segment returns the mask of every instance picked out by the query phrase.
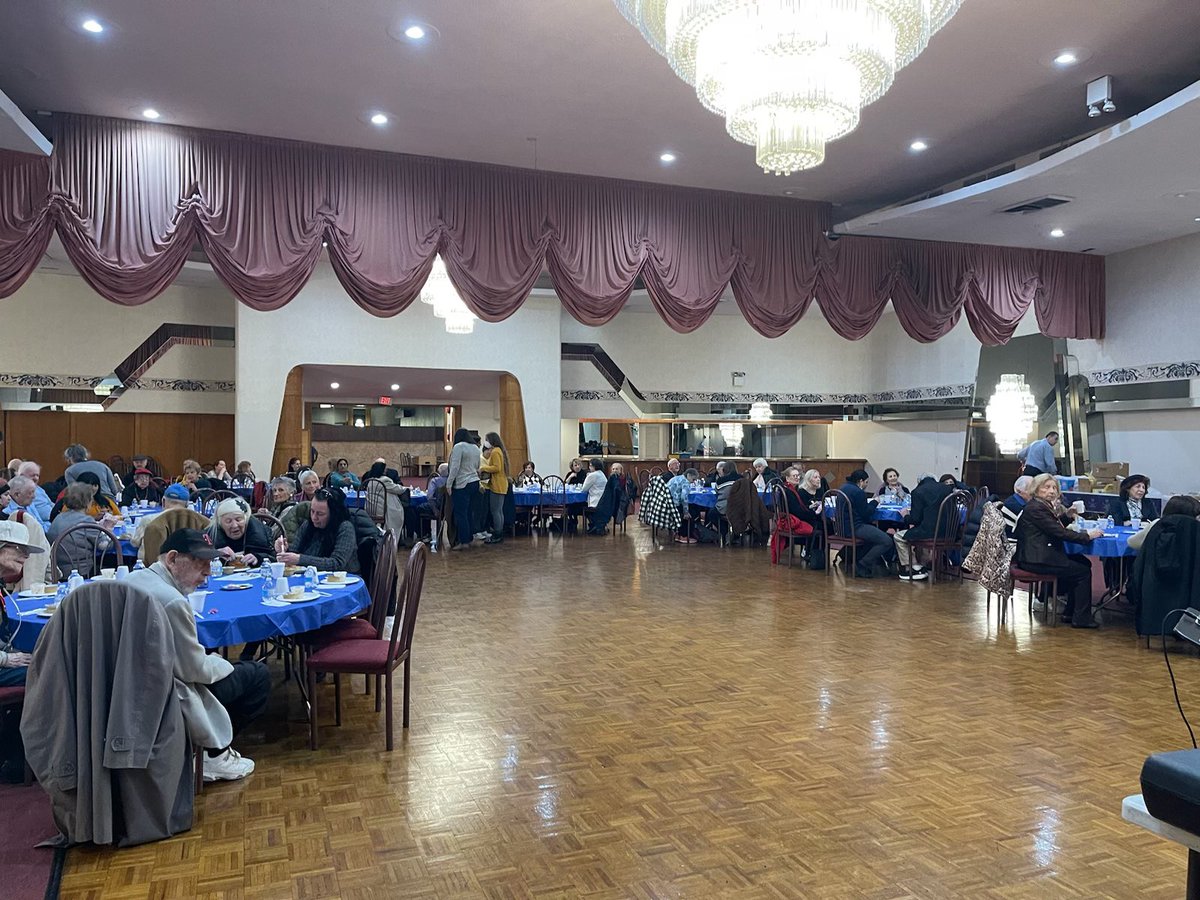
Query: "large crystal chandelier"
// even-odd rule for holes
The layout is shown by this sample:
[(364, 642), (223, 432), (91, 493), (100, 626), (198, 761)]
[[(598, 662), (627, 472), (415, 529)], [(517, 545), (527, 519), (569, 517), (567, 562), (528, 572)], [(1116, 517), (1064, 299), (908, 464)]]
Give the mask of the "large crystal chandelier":
[(985, 414), (1001, 453), (1016, 453), (1023, 447), (1037, 420), (1037, 405), (1034, 397), (1021, 374), (1003, 374), (987, 406)]
[(890, 87), (897, 71), (923, 52), (929, 40), (957, 11), (963, 0), (613, 0), (618, 8), (656, 51), (665, 56), (678, 76), (693, 86), (702, 105), (725, 118), (727, 131), (733, 139), (756, 146), (756, 161), (765, 171), (785, 175), (822, 164), (826, 143), (852, 131), (857, 126), (861, 108), (881, 97)]
[(432, 306), (435, 317), (445, 320), (446, 332), (454, 334), (467, 334), (473, 332), (476, 317), (465, 304), (450, 279), (442, 258), (439, 254), (435, 258), (432, 268), (420, 294), (420, 301)]

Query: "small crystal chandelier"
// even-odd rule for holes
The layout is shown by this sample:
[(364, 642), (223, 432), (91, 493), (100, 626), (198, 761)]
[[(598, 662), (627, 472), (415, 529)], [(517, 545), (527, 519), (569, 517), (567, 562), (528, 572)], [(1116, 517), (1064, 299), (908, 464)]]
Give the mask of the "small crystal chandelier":
[(915, 59), (926, 47), (931, 36), (956, 13), (963, 0), (614, 0), (615, 5), (656, 51), (666, 57), (676, 74), (694, 87), (702, 106), (725, 117), (727, 133), (736, 140), (756, 146), (756, 161), (765, 171), (785, 175), (822, 164), (826, 143), (855, 130), (862, 108), (880, 98), (892, 85), (896, 71)]
[(767, 402), (759, 401), (751, 404), (749, 411), (749, 419), (753, 422), (768, 422), (772, 420), (773, 414), (771, 405)]
[(447, 332), (453, 334), (468, 334), (473, 332), (476, 317), (466, 305), (451, 281), (442, 258), (439, 254), (435, 259), (429, 275), (422, 289), (420, 296), (421, 302), (432, 305), (434, 316), (445, 320)]
[(719, 430), (723, 437), (727, 445), (740, 445), (744, 436), (744, 427), (739, 423), (719, 423)]
[(1003, 374), (987, 406), (985, 414), (1000, 451), (1007, 454), (1018, 452), (1023, 446), (1038, 417), (1036, 401), (1023, 376), (1018, 374)]

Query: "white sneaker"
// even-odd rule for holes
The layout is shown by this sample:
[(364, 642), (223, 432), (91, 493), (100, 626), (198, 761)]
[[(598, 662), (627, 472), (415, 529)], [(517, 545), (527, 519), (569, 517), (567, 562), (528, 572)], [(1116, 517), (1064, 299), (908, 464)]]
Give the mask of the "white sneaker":
[(253, 772), (256, 764), (250, 759), (242, 756), (232, 748), (228, 748), (225, 752), (216, 757), (205, 756), (203, 764), (203, 779), (205, 783), (221, 780), (238, 780), (244, 778)]
[(485, 532), (474, 533), (474, 539), (479, 540), (485, 540), (491, 536), (491, 532)]

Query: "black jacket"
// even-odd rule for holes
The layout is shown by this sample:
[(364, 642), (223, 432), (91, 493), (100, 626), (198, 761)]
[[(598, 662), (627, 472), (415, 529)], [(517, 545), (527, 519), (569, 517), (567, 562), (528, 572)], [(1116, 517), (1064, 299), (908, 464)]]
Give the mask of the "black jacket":
[(371, 478), (389, 477), (395, 483), (400, 484), (400, 477), (396, 469), (383, 467), (382, 471), (377, 471), (373, 464), (372, 468), (362, 474), (361, 481), (364, 482)]
[(127, 507), (134, 505), (135, 501), (143, 500), (156, 504), (161, 503), (162, 497), (162, 490), (152, 482), (144, 489), (138, 487), (133, 481), (127, 483), (120, 497), (120, 505)]
[(241, 538), (235, 541), (229, 538), (219, 526), (215, 529), (216, 533), (213, 539), (213, 546), (218, 549), (227, 546), (231, 547), (235, 552), (252, 554), (260, 560), (266, 559), (274, 561), (276, 555), (269, 532), (263, 522), (250, 516), (247, 521), (247, 526)]
[[(1131, 519), (1127, 503), (1119, 497), (1113, 497), (1108, 502), (1106, 514), (1112, 518), (1115, 524), (1126, 525), (1130, 523)], [(1155, 514), (1151, 505), (1147, 499), (1142, 500), (1142, 521), (1153, 521), (1159, 517)]]
[[(1158, 635), (1164, 630), (1164, 619), (1172, 610), (1190, 607), (1200, 608), (1200, 522), (1190, 516), (1172, 515), (1164, 518), (1148, 532), (1134, 564), (1128, 593), (1136, 608), (1136, 630), (1139, 635)], [(1169, 634), (1179, 616), (1174, 614), (1166, 622), (1165, 629)]]
[[(956, 490), (930, 477), (921, 481), (913, 491), (910, 498), (910, 512), (905, 518), (905, 522), (908, 527), (905, 537), (905, 541), (929, 540), (934, 538), (940, 504)], [(942, 534), (937, 537), (947, 537), (953, 534), (958, 525), (950, 514), (943, 524)]]
[(1074, 532), (1067, 528), (1046, 502), (1037, 498), (1031, 498), (1017, 522), (1015, 533), (1017, 545), (1014, 559), (1019, 566), (1063, 566), (1069, 562), (1063, 546), (1064, 542), (1091, 544), (1092, 538), (1085, 532)]
[(813, 500), (805, 499), (811, 496), (786, 484), (782, 485), (786, 507), (786, 512), (818, 530), (822, 527), (820, 516), (812, 510), (810, 504)]

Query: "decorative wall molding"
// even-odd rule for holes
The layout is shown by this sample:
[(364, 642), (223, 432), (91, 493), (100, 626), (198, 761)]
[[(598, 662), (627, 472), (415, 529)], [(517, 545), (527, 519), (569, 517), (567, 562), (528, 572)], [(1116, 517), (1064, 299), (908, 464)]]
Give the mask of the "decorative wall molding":
[[(861, 404), (969, 398), (973, 396), (974, 384), (964, 384), (931, 386), (863, 393), (711, 392), (642, 391), (645, 401), (675, 403), (725, 403), (746, 404), (764, 402), (794, 405), (818, 405)], [(617, 391), (583, 389), (562, 391), (562, 400), (607, 401), (622, 399)]]
[[(104, 376), (0, 373), (0, 387), (91, 389), (101, 382)], [(185, 379), (137, 378), (125, 383), (125, 389), (188, 392), (211, 392), (230, 393), (235, 392), (235, 382)]]
[(1184, 362), (1156, 363), (1094, 371), (1083, 374), (1091, 385), (1109, 385), (1189, 379), (1200, 377), (1200, 361), (1185, 361)]

